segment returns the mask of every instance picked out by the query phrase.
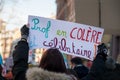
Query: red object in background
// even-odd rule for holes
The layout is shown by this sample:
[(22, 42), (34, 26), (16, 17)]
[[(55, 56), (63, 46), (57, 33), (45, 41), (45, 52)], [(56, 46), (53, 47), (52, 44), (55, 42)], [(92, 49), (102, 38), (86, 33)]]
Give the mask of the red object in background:
[(87, 67), (90, 69), (92, 65), (92, 61), (88, 61), (87, 63)]
[(7, 79), (13, 79), (13, 76), (11, 71), (10, 70), (7, 74), (6, 72), (6, 75), (3, 76)]

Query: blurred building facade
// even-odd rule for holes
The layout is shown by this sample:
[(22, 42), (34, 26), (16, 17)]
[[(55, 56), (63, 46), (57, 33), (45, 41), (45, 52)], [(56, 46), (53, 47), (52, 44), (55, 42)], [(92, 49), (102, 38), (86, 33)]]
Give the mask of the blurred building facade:
[[(0, 44), (1, 54), (4, 60), (9, 57), (11, 52), (11, 48), (13, 41), (14, 41), (19, 38), (20, 38), (20, 32), (18, 28), (17, 28), (13, 30), (7, 30), (7, 32), (5, 28), (3, 28), (1, 29), (0, 38)], [(3, 25), (0, 26), (3, 27)], [(5, 25), (4, 27), (6, 27)]]
[(120, 50), (120, 22), (119, 24), (120, 18), (120, 0), (56, 0), (57, 7), (57, 11), (56, 18), (61, 20), (72, 21), (70, 22), (75, 22), (88, 25), (104, 28), (104, 34), (102, 42), (106, 43), (107, 44), (109, 48), (109, 53), (110, 51), (109, 56), (110, 54), (113, 58), (114, 59), (118, 61), (119, 63), (120, 61), (120, 56), (119, 58)]
[[(2, 56), (5, 62), (6, 58), (11, 57), (12, 57), (12, 55), (14, 48), (17, 44), (17, 43), (20, 39), (21, 35), (20, 33), (20, 29), (18, 28), (16, 28), (12, 30), (6, 30), (6, 28), (7, 22), (4, 22), (1, 18), (0, 21), (0, 53)], [(42, 48), (40, 49), (36, 49), (31, 52), (35, 53), (35, 62), (39, 63), (41, 59), (42, 53), (46, 50)], [(51, 14), (50, 18), (55, 19), (56, 19), (56, 15), (52, 14)], [(30, 55), (30, 52), (29, 53)]]

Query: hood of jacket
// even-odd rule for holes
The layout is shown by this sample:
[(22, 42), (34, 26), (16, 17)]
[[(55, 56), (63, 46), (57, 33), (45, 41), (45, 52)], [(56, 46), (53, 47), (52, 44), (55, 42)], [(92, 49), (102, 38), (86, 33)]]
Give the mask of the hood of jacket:
[(52, 72), (39, 68), (33, 67), (35, 68), (29, 68), (26, 73), (26, 76), (27, 80), (76, 80), (75, 77), (73, 78), (74, 77), (63, 73), (58, 73)]

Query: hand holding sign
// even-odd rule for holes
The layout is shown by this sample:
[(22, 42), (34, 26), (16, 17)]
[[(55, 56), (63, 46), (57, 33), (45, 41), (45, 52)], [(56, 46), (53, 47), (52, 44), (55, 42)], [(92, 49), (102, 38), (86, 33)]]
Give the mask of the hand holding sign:
[(28, 25), (24, 25), (21, 29), (21, 39), (23, 39), (27, 40), (29, 33), (29, 28), (26, 26)]
[(100, 55), (106, 60), (108, 50), (105, 44), (103, 43), (100, 45), (98, 45), (98, 52), (97, 50), (98, 55)]

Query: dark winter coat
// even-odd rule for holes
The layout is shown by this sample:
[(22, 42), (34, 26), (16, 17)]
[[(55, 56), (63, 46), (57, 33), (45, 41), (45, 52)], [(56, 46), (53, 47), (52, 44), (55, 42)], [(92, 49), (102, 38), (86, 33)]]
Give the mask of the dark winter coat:
[(107, 59), (105, 62), (101, 59), (99, 59), (103, 57), (97, 56), (97, 57), (94, 62), (91, 69), (90, 70), (90, 71), (87, 76), (82, 79), (83, 80), (120, 80), (120, 64), (113, 62), (115, 61), (110, 61), (113, 59)]
[(80, 79), (84, 77), (88, 74), (89, 69), (83, 65), (82, 64), (80, 65), (76, 65), (74, 68), (74, 69), (76, 72), (79, 78)]
[(116, 63), (114, 62), (116, 61), (110, 61), (113, 60), (109, 58), (106, 62), (105, 64), (106, 68), (106, 69), (102, 76), (101, 80), (120, 80), (120, 64)]
[(14, 79), (15, 80), (26, 80), (25, 75), (28, 68), (28, 52), (29, 50), (28, 43), (24, 41), (19, 41), (14, 52), (13, 53), (13, 57), (14, 65), (12, 71)]
[(104, 59), (101, 55), (97, 55), (94, 61), (93, 62), (92, 66), (88, 74), (88, 75), (81, 79), (82, 80), (103, 80), (101, 78), (103, 73), (104, 73), (106, 68), (105, 67), (105, 63)]

